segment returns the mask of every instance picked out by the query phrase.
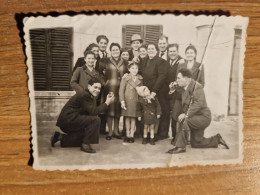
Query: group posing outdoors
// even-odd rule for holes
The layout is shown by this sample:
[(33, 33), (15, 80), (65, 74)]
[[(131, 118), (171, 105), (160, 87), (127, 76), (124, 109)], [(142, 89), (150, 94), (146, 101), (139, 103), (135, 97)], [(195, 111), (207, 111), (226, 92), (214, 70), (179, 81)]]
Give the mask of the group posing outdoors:
[[(84, 52), (84, 57), (79, 58), (76, 63), (73, 70), (73, 75), (71, 79), (71, 86), (76, 92), (65, 105), (61, 111), (57, 121), (57, 125), (63, 133), (55, 131), (51, 139), (51, 144), (53, 148), (56, 142), (60, 142), (61, 147), (80, 147), (83, 152), (92, 153), (96, 152), (90, 145), (99, 143), (99, 134), (106, 134), (106, 140), (117, 139), (122, 139), (124, 136), (123, 142), (134, 143), (135, 138), (142, 137), (142, 144), (148, 144), (155, 145), (156, 142), (167, 138), (171, 123), (172, 138), (171, 143), (174, 147), (167, 152), (171, 154), (186, 152), (186, 145), (190, 145), (195, 148), (217, 148), (219, 144), (228, 149), (230, 149), (219, 133), (206, 139), (204, 136), (204, 130), (210, 125), (211, 119), (211, 113), (207, 105), (203, 88), (205, 83), (204, 76), (204, 70), (202, 64), (196, 61), (197, 50), (194, 45), (189, 45), (185, 51), (185, 59), (179, 55), (179, 45), (175, 43), (173, 44), (168, 44), (168, 37), (164, 36), (159, 37), (158, 43), (150, 43), (143, 46), (143, 41), (140, 35), (134, 34), (131, 38), (131, 50), (122, 49), (119, 43), (111, 43), (109, 47), (109, 54), (107, 51), (109, 40), (105, 35), (100, 35), (96, 37), (96, 42), (89, 45)], [(123, 118), (123, 129), (119, 131), (119, 123), (121, 115)], [(109, 129), (106, 133), (106, 125)]]

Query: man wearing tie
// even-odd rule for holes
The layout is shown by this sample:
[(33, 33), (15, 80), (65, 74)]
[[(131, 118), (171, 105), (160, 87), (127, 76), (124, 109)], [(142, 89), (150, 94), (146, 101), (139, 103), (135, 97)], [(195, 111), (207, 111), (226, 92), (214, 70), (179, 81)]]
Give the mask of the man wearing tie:
[[(177, 43), (173, 43), (168, 45), (167, 52), (169, 57), (168, 60), (170, 66), (169, 66), (168, 70), (167, 81), (168, 85), (171, 83), (176, 81), (177, 72), (179, 64), (181, 64), (185, 62), (183, 58), (179, 55), (179, 46)], [(179, 109), (175, 109), (175, 104), (174, 106), (175, 101), (175, 97), (170, 100), (171, 114), (171, 120), (172, 138), (172, 142), (173, 142), (176, 135), (176, 131), (177, 119), (178, 115), (177, 110), (181, 110)], [(176, 106), (178, 106), (177, 104)]]
[(167, 61), (168, 59), (167, 47), (168, 45), (168, 37), (164, 35), (162, 36), (158, 39), (159, 56), (160, 57), (165, 60)]
[(108, 55), (106, 51), (109, 41), (109, 39), (104, 35), (100, 35), (98, 36), (97, 36), (96, 40), (99, 47), (99, 56), (101, 59), (104, 58), (108, 57)]

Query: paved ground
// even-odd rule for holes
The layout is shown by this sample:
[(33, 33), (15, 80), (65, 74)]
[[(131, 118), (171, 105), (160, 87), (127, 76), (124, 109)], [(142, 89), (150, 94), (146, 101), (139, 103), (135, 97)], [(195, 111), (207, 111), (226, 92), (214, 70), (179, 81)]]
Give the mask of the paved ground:
[(100, 137), (100, 143), (92, 146), (97, 150), (97, 154), (90, 154), (82, 152), (79, 148), (61, 148), (58, 143), (53, 149), (50, 145), (50, 138), (54, 131), (59, 129), (55, 126), (55, 122), (38, 122), (38, 145), (39, 165), (48, 167), (50, 169), (57, 167), (65, 169), (65, 166), (71, 166), (71, 168), (77, 168), (79, 167), (83, 169), (100, 168), (127, 168), (163, 167), (179, 165), (180, 166), (190, 164), (205, 164), (214, 162), (215, 164), (234, 161), (239, 158), (238, 135), (238, 118), (230, 117), (220, 121), (212, 121), (210, 127), (206, 130), (205, 135), (207, 137), (215, 134), (220, 133), (230, 146), (229, 150), (223, 149), (225, 148), (219, 145), (219, 148), (205, 149), (196, 149), (188, 147), (186, 153), (171, 155), (166, 153), (172, 146), (169, 139), (157, 142), (155, 146), (149, 144), (145, 145), (141, 145), (142, 138), (136, 139), (134, 144), (125, 143), (121, 140), (113, 139), (110, 141), (105, 140), (105, 136), (104, 135)]

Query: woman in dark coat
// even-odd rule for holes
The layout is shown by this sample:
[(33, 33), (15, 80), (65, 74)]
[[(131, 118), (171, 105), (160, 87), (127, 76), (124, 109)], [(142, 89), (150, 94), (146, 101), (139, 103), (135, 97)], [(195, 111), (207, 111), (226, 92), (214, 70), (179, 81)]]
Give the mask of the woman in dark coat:
[(115, 100), (109, 107), (109, 109), (107, 113), (107, 123), (109, 131), (109, 133), (107, 137), (106, 138), (107, 140), (111, 140), (113, 132), (112, 129), (112, 125), (114, 121), (114, 137), (121, 139), (121, 137), (119, 131), (119, 121), (121, 114), (121, 107), (119, 99), (119, 90), (121, 79), (126, 72), (127, 72), (127, 68), (128, 62), (124, 60), (120, 57), (120, 52), (121, 46), (117, 43), (111, 43), (110, 48), (111, 56), (110, 58), (106, 58), (101, 60), (100, 63), (99, 71), (102, 72), (106, 71), (105, 72), (105, 78), (106, 82), (104, 87), (106, 95), (107, 94), (111, 92), (114, 94)]
[(81, 150), (90, 153), (95, 153), (95, 151), (91, 148), (90, 144), (97, 144), (99, 139), (99, 132), (100, 120), (97, 115), (107, 110), (109, 105), (111, 104), (114, 98), (113, 96), (108, 96), (106, 100), (102, 105), (96, 106), (96, 99), (100, 92), (101, 84), (99, 80), (93, 78), (89, 80), (87, 89), (79, 92), (74, 95), (70, 99), (65, 105), (61, 111), (56, 124), (65, 134), (61, 134), (56, 131), (51, 139), (51, 144), (53, 148), (56, 142), (61, 141), (61, 147), (77, 147), (81, 146)]
[(158, 51), (157, 45), (153, 44), (147, 44), (148, 59), (146, 60), (141, 61), (141, 68), (143, 79), (143, 85), (148, 87), (148, 88), (151, 92), (152, 97), (153, 96), (157, 96), (160, 104), (161, 105), (162, 113), (160, 120), (159, 126), (156, 139), (163, 139), (168, 138), (169, 125), (170, 121), (170, 110), (169, 106), (168, 93), (169, 89), (167, 84), (166, 81), (168, 69), (168, 65), (166, 61), (157, 55)]
[(96, 78), (102, 81), (101, 82), (103, 85), (104, 83), (104, 79), (102, 75), (97, 71), (95, 70), (94, 65), (95, 59), (95, 55), (93, 52), (89, 51), (88, 50), (85, 54), (84, 61), (86, 62), (84, 66), (80, 67), (78, 67), (74, 73), (73, 73), (70, 84), (71, 84), (72, 89), (76, 91), (77, 92), (86, 90), (88, 86), (88, 81), (92, 78)]
[(90, 51), (94, 53), (95, 54), (95, 58), (94, 67), (97, 71), (99, 68), (99, 59), (100, 61), (99, 52), (99, 46), (97, 44), (93, 43), (91, 43), (86, 49), (84, 52), (84, 57), (82, 57), (78, 58), (78, 59), (73, 69), (73, 72), (75, 72), (78, 67), (81, 67), (85, 65), (86, 63), (85, 59), (86, 53), (86, 52)]

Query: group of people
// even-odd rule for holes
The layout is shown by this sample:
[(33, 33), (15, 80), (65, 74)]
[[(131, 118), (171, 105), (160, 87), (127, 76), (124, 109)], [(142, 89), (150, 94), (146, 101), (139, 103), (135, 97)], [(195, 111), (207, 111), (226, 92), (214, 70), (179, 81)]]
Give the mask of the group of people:
[[(160, 36), (157, 43), (149, 43), (144, 45), (140, 35), (134, 34), (131, 38), (131, 50), (123, 49), (118, 43), (111, 43), (109, 47), (109, 54), (107, 51), (109, 40), (106, 35), (100, 35), (96, 38), (96, 42), (89, 45), (84, 52), (84, 57), (79, 58), (76, 63), (73, 70), (73, 75), (71, 79), (71, 86), (77, 93), (70, 99), (62, 109), (57, 121), (57, 125), (64, 133), (56, 131), (51, 138), (51, 144), (54, 148), (56, 142), (60, 141), (61, 147), (81, 147), (82, 151), (90, 153), (96, 152), (90, 145), (98, 143), (100, 133), (107, 134), (106, 140), (116, 139), (120, 139), (124, 136), (123, 142), (133, 143), (136, 137), (143, 136), (142, 144), (148, 144), (155, 145), (155, 141), (167, 139), (169, 130), (171, 124), (173, 148), (167, 152), (172, 154), (185, 152), (187, 144), (201, 148), (216, 147), (220, 144), (224, 146), (228, 149), (229, 147), (223, 139), (220, 134), (207, 138), (204, 137), (204, 132), (211, 122), (211, 114), (206, 102), (205, 95), (203, 89), (205, 81), (203, 65), (196, 61), (197, 50), (194, 45), (189, 45), (185, 51), (185, 59), (179, 55), (179, 45), (175, 43), (173, 44), (168, 44), (168, 36)], [(123, 130), (119, 131), (119, 123), (121, 115), (124, 117)], [(106, 133), (106, 125), (109, 129)]]

